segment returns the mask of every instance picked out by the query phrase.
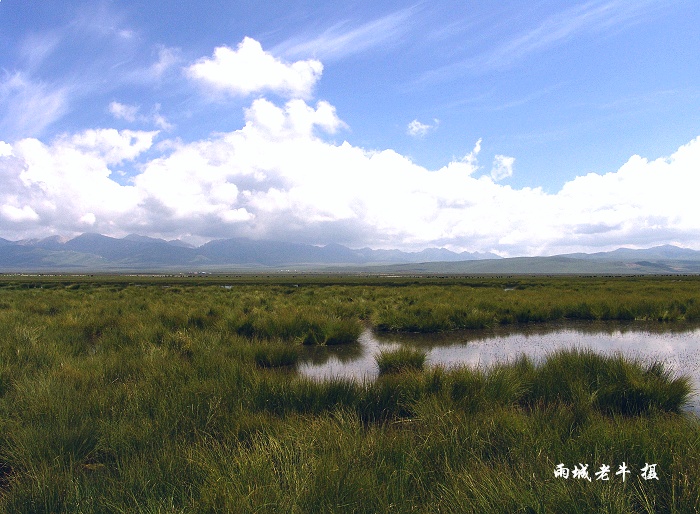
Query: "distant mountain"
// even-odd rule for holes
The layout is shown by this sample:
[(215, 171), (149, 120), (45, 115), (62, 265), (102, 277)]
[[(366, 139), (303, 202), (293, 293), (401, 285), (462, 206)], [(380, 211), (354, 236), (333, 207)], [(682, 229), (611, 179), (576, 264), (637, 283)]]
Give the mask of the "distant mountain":
[(194, 246), (180, 240), (167, 240), (134, 234), (130, 234), (121, 239), (125, 240), (144, 243), (153, 243), (166, 244), (180, 247), (189, 248), (195, 248)]
[(195, 248), (195, 246), (186, 242), (177, 239), (173, 240), (168, 240), (167, 243), (171, 245), (186, 248)]
[(63, 250), (62, 245), (69, 239), (59, 236), (52, 236), (42, 239), (30, 239), (18, 241), (17, 243), (26, 246), (30, 246), (42, 248), (50, 250)]
[(268, 241), (255, 241), (247, 239), (225, 239), (211, 241), (199, 247), (196, 251), (208, 259), (213, 264), (228, 264), (233, 263), (270, 266), (282, 266), (294, 264), (318, 265), (341, 264), (363, 264), (420, 262), (444, 260), (448, 261), (469, 260), (482, 258), (486, 255), (492, 258), (498, 258), (492, 254), (472, 254), (465, 252), (460, 254), (444, 249), (430, 249), (419, 252), (404, 252), (397, 250), (375, 250), (367, 248), (356, 250), (337, 244), (322, 246), (315, 246), (306, 244)]
[(642, 250), (623, 249), (593, 254), (572, 254), (549, 257), (526, 257), (503, 259), (494, 254), (455, 252), (439, 248), (429, 248), (416, 253), (397, 250), (352, 249), (336, 243), (324, 246), (274, 241), (259, 241), (241, 238), (214, 240), (198, 247), (176, 240), (172, 241), (132, 234), (120, 239), (92, 233), (86, 233), (69, 240), (57, 236), (12, 242), (0, 238), (0, 271), (54, 270), (75, 271), (220, 271), (230, 269), (254, 268), (271, 269), (293, 266), (304, 270), (388, 272), (394, 273), (507, 274), (529, 273), (562, 274), (700, 273), (700, 252), (668, 245)]
[(167, 244), (167, 241), (163, 239), (144, 236), (136, 234), (130, 234), (126, 236), (121, 240), (149, 243), (158, 243)]
[(163, 240), (148, 238), (134, 240), (134, 237), (118, 239), (97, 234), (85, 233), (63, 244), (66, 249), (78, 252), (97, 255), (106, 260), (109, 264), (119, 268), (130, 268), (134, 269), (181, 266), (190, 266), (202, 261), (194, 249), (172, 245)]
[(224, 265), (232, 263), (250, 265), (277, 266), (297, 263), (326, 264), (331, 263), (323, 259), (321, 248), (309, 245), (294, 243), (266, 241), (256, 241), (238, 238), (211, 241), (199, 247), (196, 251), (204, 256), (213, 264)]
[(0, 270), (7, 271), (66, 270), (79, 270), (90, 269), (94, 270), (103, 269), (105, 261), (97, 256), (71, 251), (55, 251), (33, 246), (12, 243), (0, 245)]
[(177, 240), (172, 241), (133, 234), (120, 239), (93, 233), (86, 233), (69, 240), (54, 236), (43, 239), (34, 239), (0, 242), (0, 269), (10, 270), (15, 269), (89, 268), (99, 270), (201, 269), (208, 266), (220, 269), (228, 267), (274, 267), (295, 265), (312, 266), (362, 265), (400, 263), (412, 263), (441, 260), (455, 261), (498, 257), (492, 254), (457, 253), (444, 249), (429, 249), (418, 252), (404, 252), (396, 250), (351, 249), (338, 244), (319, 246), (305, 244), (273, 241), (258, 241), (242, 238), (214, 240), (199, 247)]
[(582, 253), (568, 254), (565, 256), (580, 259), (596, 259), (621, 261), (625, 262), (630, 261), (649, 260), (653, 261), (660, 260), (696, 260), (700, 259), (700, 252), (690, 249), (677, 247), (672, 245), (663, 245), (645, 249), (634, 249), (622, 248), (608, 252), (601, 252), (589, 254)]
[(677, 261), (651, 261), (645, 260), (629, 262), (602, 259), (574, 258), (566, 256), (522, 257), (487, 260), (452, 262), (429, 262), (417, 264), (396, 264), (354, 270), (372, 273), (438, 275), (507, 275), (530, 274), (555, 275), (601, 275), (700, 274), (700, 259)]

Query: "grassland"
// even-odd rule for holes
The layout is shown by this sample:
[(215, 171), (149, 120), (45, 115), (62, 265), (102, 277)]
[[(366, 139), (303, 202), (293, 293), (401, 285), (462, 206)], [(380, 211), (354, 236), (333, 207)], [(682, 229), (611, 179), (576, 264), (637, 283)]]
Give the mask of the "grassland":
[[(436, 331), (568, 319), (635, 319), (675, 325), (700, 320), (700, 279), (692, 277), (656, 278), (531, 278), (377, 279), (357, 277), (5, 277), (0, 280), (0, 512), (696, 512), (700, 510), (700, 422), (681, 410), (689, 392), (688, 380), (671, 375), (660, 363), (640, 362), (577, 351), (560, 352), (538, 365), (525, 358), (486, 370), (425, 368), (400, 362), (418, 362), (420, 355), (388, 355), (393, 370), (373, 382), (313, 381), (295, 372), (303, 345), (351, 344), (367, 324), (378, 330)], [(591, 480), (554, 477), (554, 468), (562, 462), (569, 468), (588, 463)], [(656, 463), (659, 480), (643, 480), (639, 469)], [(594, 474), (604, 464), (611, 466), (610, 481), (596, 480)], [(624, 481), (614, 473), (623, 462), (633, 470)]]

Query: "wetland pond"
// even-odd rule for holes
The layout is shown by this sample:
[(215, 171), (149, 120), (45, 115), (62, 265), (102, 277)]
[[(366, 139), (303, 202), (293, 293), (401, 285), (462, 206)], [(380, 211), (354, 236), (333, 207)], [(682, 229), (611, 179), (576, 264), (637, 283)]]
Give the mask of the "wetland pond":
[(299, 366), (301, 374), (320, 379), (338, 377), (372, 379), (379, 375), (375, 357), (380, 351), (393, 349), (405, 345), (421, 349), (427, 353), (427, 365), (441, 365), (447, 367), (458, 365), (486, 367), (498, 362), (508, 362), (524, 354), (538, 362), (552, 351), (568, 348), (588, 348), (600, 353), (611, 354), (619, 352), (627, 357), (641, 359), (646, 362), (659, 361), (676, 374), (689, 376), (695, 394), (690, 398), (687, 409), (700, 415), (700, 325), (673, 325), (654, 323), (568, 322), (518, 326), (507, 326), (486, 330), (476, 330), (430, 334), (398, 333), (378, 333), (368, 329), (363, 332), (357, 344), (337, 346), (306, 348)]

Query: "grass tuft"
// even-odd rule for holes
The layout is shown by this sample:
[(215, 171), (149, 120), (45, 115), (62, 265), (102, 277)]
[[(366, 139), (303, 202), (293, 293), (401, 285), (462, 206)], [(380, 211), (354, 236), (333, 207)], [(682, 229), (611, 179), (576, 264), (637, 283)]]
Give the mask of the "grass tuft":
[(381, 351), (375, 358), (379, 371), (380, 375), (410, 371), (422, 371), (426, 361), (426, 353), (420, 350), (401, 346), (401, 348), (394, 350), (389, 350)]
[(260, 343), (256, 345), (254, 356), (254, 360), (257, 365), (262, 368), (294, 367), (298, 363), (300, 356), (300, 352), (298, 348), (289, 344), (281, 343), (276, 344), (270, 343)]

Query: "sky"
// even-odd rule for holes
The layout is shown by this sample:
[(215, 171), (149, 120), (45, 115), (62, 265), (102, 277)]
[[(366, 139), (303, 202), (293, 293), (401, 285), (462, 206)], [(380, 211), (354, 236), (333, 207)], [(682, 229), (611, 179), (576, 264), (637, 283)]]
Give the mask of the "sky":
[(200, 244), (212, 239), (239, 237), (415, 251), (430, 247), (513, 256), (590, 252), (671, 244), (700, 250), (700, 4), (697, 0), (479, 1), (339, 1), (89, 0), (0, 0), (0, 237), (13, 240), (96, 233), (119, 237), (132, 233)]

